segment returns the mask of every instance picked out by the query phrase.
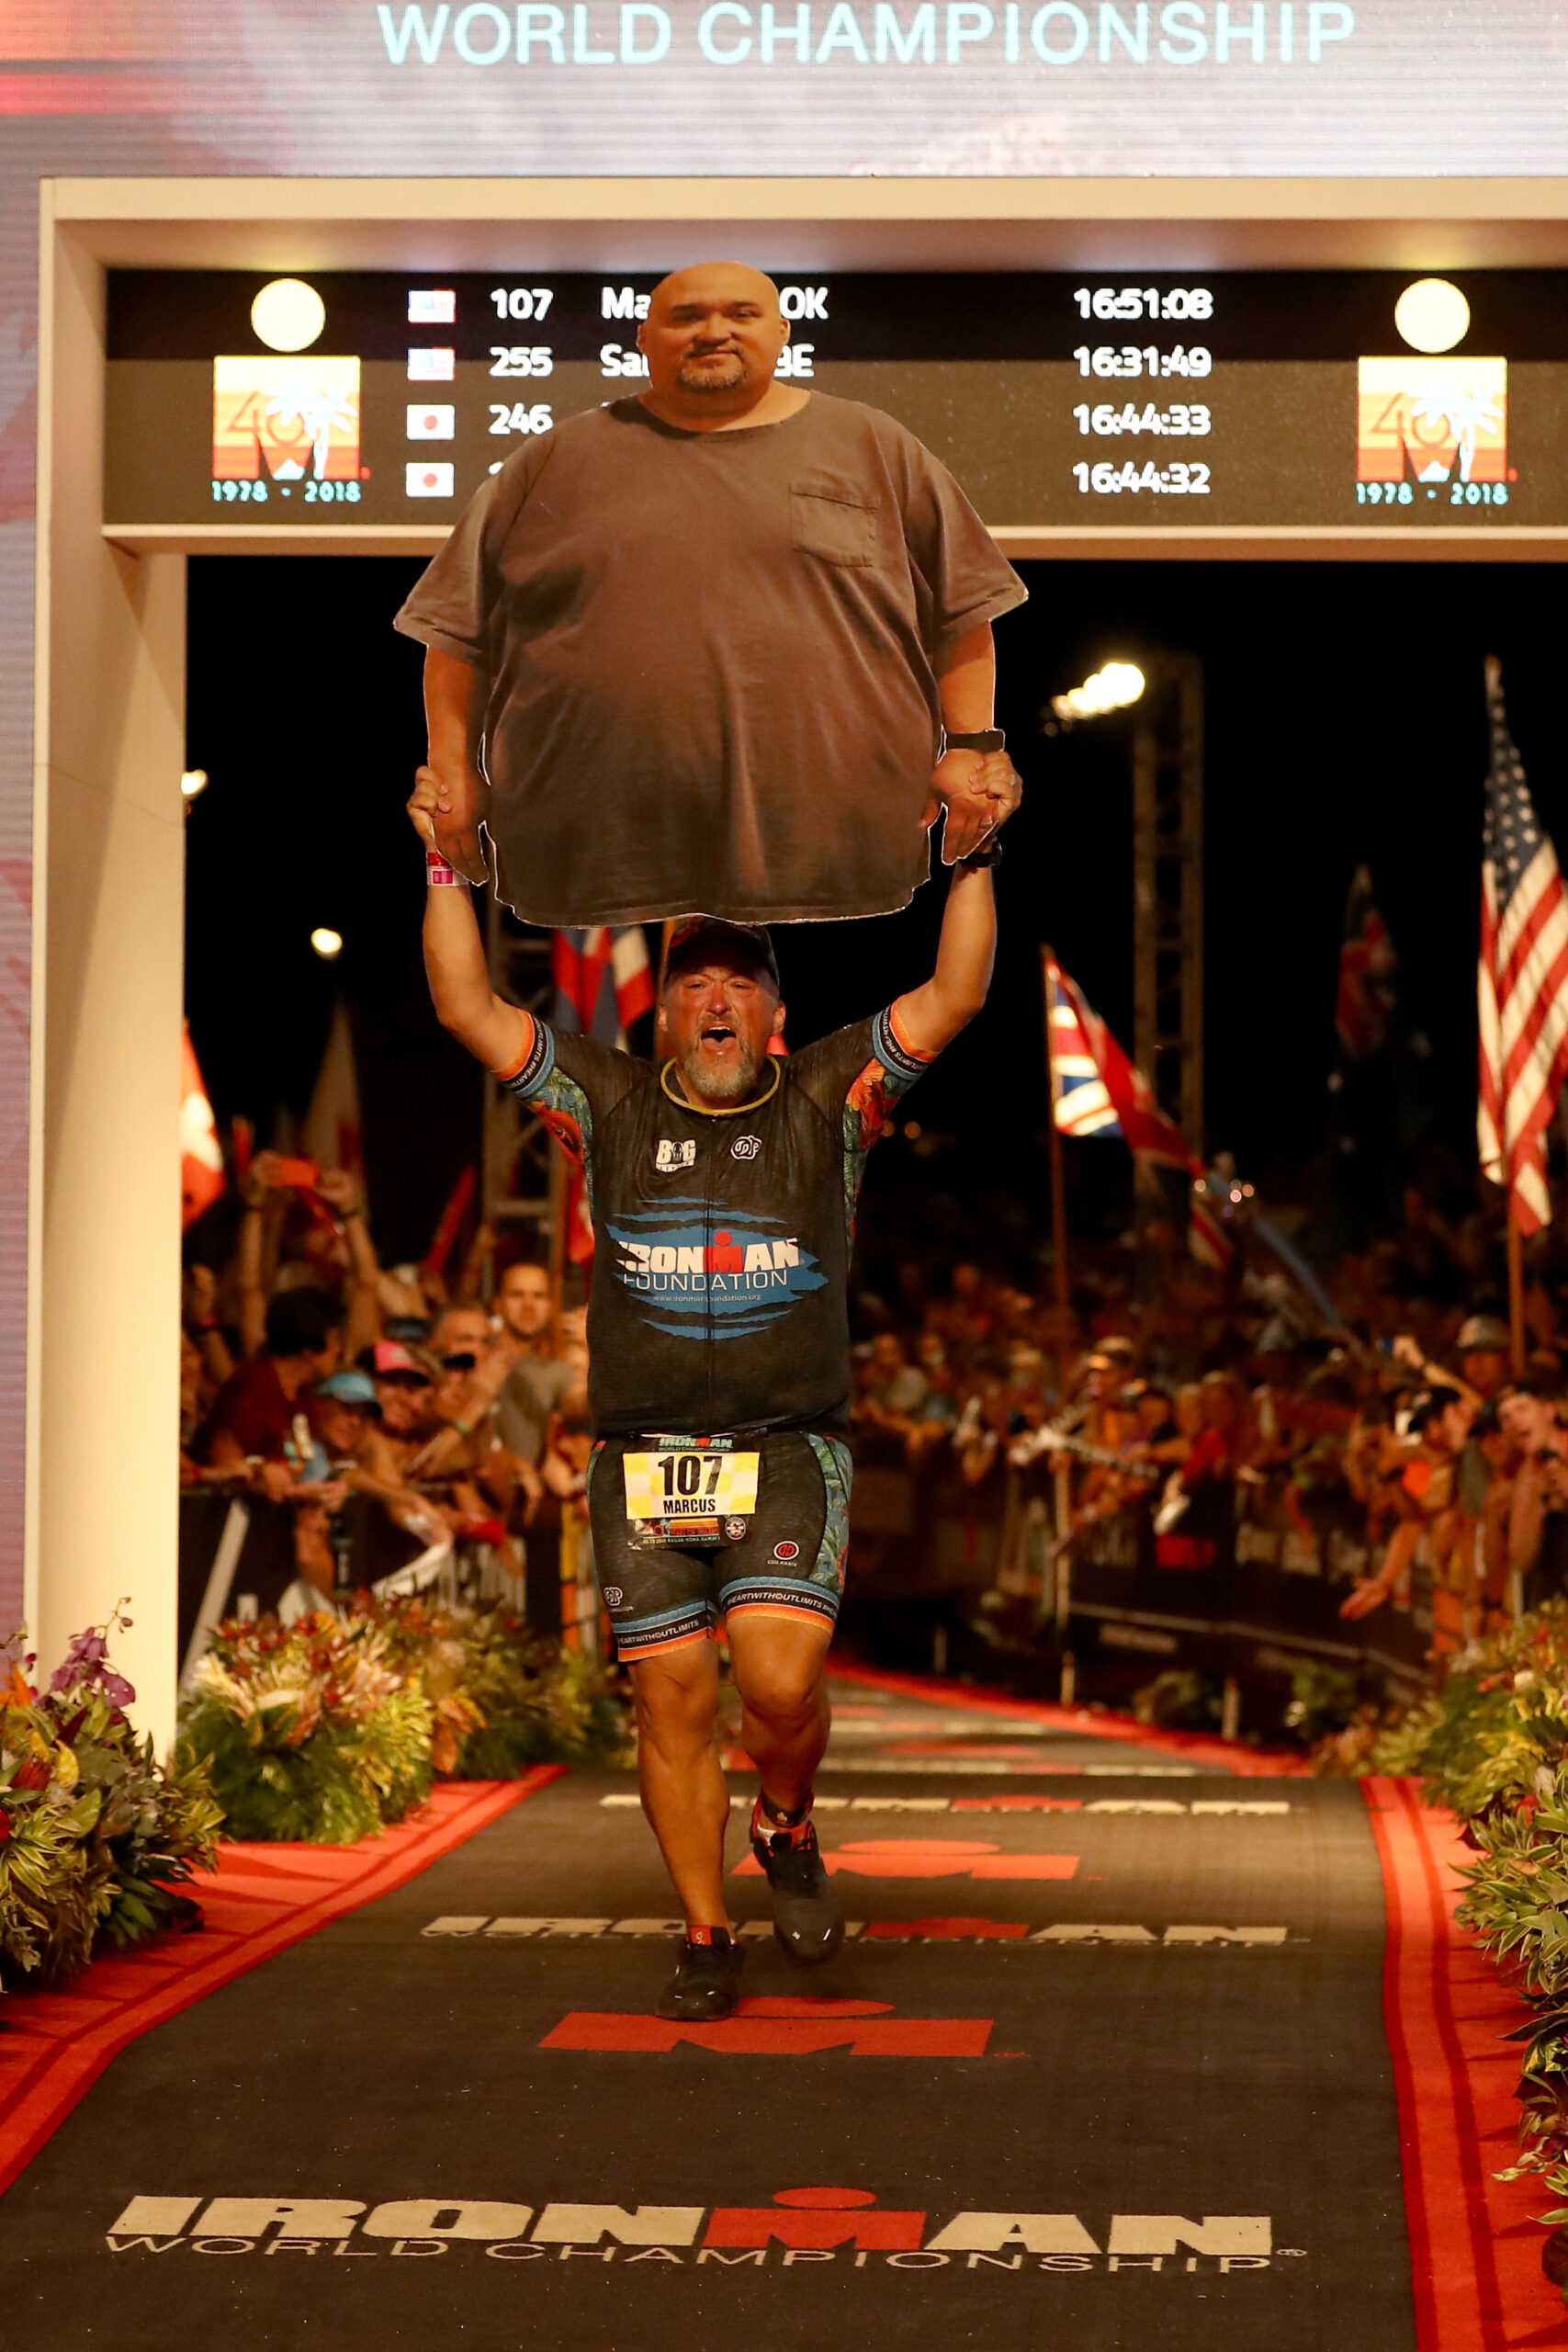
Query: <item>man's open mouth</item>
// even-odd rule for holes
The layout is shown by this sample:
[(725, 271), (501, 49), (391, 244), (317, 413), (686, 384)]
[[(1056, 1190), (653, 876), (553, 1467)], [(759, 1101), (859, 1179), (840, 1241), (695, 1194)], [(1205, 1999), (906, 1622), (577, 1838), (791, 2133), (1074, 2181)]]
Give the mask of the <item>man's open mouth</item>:
[(737, 1034), (732, 1027), (723, 1023), (711, 1023), (704, 1026), (700, 1034), (700, 1044), (718, 1050), (732, 1043), (738, 1042)]

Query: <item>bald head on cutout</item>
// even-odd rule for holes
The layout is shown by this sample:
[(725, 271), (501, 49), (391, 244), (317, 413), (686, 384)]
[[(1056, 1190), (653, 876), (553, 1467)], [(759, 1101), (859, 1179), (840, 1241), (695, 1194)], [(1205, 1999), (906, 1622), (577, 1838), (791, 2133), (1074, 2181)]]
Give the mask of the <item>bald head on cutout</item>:
[(649, 367), (646, 405), (677, 422), (708, 423), (744, 416), (760, 404), (773, 388), (776, 365), (789, 336), (775, 285), (764, 273), (742, 263), (719, 261), (695, 264), (671, 273), (654, 290), (636, 340)]

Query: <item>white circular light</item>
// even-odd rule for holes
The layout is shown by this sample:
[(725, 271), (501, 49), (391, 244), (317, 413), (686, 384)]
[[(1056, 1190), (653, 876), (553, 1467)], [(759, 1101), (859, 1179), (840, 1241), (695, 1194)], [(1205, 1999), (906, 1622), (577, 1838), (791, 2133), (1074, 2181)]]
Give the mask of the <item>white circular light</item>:
[(1396, 300), (1393, 322), (1400, 335), (1413, 349), (1430, 354), (1447, 352), (1461, 341), (1470, 328), (1471, 317), (1469, 302), (1459, 288), (1441, 278), (1426, 278), (1410, 284)]
[(1142, 671), (1132, 663), (1112, 662), (1090, 676), (1084, 684), (1053, 698), (1052, 707), (1058, 718), (1071, 720), (1085, 719), (1127, 707), (1141, 697), (1147, 683)]
[(275, 351), (288, 353), (301, 351), (315, 343), (323, 330), (326, 314), (323, 300), (312, 287), (297, 278), (280, 278), (264, 287), (254, 300), (251, 311), (252, 326), (259, 340)]
[(318, 927), (310, 933), (310, 944), (317, 956), (325, 960), (333, 960), (340, 955), (344, 944), (343, 936), (335, 931), (327, 927)]
[(207, 771), (198, 768), (183, 772), (180, 782), (180, 789), (186, 801), (192, 801), (206, 789), (209, 780)]

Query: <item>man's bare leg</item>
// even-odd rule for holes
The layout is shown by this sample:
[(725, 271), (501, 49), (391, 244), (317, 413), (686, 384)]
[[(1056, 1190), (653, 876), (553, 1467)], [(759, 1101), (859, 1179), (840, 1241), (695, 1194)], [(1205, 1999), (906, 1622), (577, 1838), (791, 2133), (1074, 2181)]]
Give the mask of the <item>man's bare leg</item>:
[(842, 1929), (811, 1820), (812, 1783), (828, 1739), (831, 1721), (822, 1672), (832, 1628), (813, 1615), (739, 1613), (728, 1624), (733, 1671), (742, 1699), (744, 1744), (759, 1769), (763, 1791), (752, 1817), (751, 1842), (773, 1892), (775, 1938), (794, 1959), (813, 1963), (829, 1959), (842, 1941)]
[(660, 1845), (689, 1928), (728, 1927), (723, 1882), (723, 1846), (728, 1814), (728, 1796), (716, 1738), (718, 1713), (716, 1644), (705, 1638), (632, 1664), (630, 1670), (637, 1718), (639, 1778), (643, 1808)]
[(728, 1626), (734, 1678), (742, 1703), (742, 1743), (758, 1768), (768, 1810), (781, 1816), (796, 1811), (807, 1799), (830, 1732), (830, 1709), (822, 1672), (833, 1630), (827, 1623), (802, 1611), (791, 1615), (739, 1614)]

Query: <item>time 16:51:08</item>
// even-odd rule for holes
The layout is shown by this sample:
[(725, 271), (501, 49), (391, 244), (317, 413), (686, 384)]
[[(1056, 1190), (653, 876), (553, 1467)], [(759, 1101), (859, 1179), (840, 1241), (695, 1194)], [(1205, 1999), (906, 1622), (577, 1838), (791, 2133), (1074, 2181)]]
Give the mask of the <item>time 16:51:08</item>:
[(1214, 301), (1212, 290), (1204, 287), (1166, 288), (1099, 287), (1076, 288), (1073, 298), (1081, 318), (1111, 321), (1209, 320), (1213, 314)]

